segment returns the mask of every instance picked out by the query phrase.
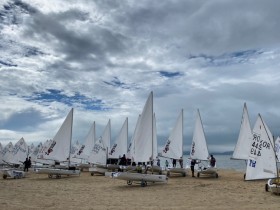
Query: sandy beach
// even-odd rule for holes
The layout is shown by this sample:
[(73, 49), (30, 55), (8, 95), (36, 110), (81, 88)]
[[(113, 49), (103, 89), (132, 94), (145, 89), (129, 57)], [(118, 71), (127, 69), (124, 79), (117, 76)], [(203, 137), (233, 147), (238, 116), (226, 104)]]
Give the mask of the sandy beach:
[(98, 175), (92, 176), (87, 172), (82, 172), (80, 176), (64, 177), (60, 179), (48, 179), (47, 175), (28, 172), (27, 177), (22, 179), (0, 179), (0, 200), (1, 210), (32, 209), (135, 209), (279, 209), (280, 201), (280, 197), (269, 192), (265, 192), (265, 185), (266, 181), (243, 181), (243, 173), (231, 170), (219, 170), (219, 179), (203, 177), (197, 178), (192, 178), (189, 173), (187, 177), (170, 177), (167, 184), (149, 184), (146, 188), (136, 184), (128, 186), (125, 181), (113, 179)]

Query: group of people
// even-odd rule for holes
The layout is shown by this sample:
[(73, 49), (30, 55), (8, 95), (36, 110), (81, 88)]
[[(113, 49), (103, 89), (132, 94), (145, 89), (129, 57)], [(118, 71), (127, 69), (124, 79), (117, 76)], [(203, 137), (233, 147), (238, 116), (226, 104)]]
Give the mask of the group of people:
[(28, 173), (28, 170), (31, 166), (31, 157), (27, 158), (26, 159), (23, 163), (24, 165), (24, 171), (27, 171)]
[[(192, 172), (192, 177), (196, 177), (194, 175), (194, 170), (195, 164), (197, 164), (201, 162), (195, 159), (193, 159), (192, 158), (190, 167)], [(125, 166), (127, 165), (127, 160), (125, 154), (123, 156), (119, 158), (119, 163), (117, 164)], [(215, 167), (216, 163), (216, 160), (212, 154), (211, 154), (209, 159), (209, 163), (210, 167)], [(24, 161), (25, 166), (24, 171), (27, 170), (28, 172), (28, 169), (31, 165), (31, 159), (29, 156), (29, 161), (27, 157), (25, 163)], [(183, 159), (184, 158), (180, 157), (179, 162), (181, 168), (183, 168)], [(176, 159), (172, 159), (172, 164), (175, 169), (177, 161)], [(167, 168), (169, 167), (169, 163), (167, 159), (165, 162), (165, 167)], [(160, 160), (161, 159), (157, 158), (157, 166), (160, 166)], [(140, 169), (140, 165), (138, 162), (138, 166)], [(135, 162), (133, 165), (135, 165), (136, 166)]]
[[(192, 177), (196, 177), (194, 175), (194, 170), (195, 164), (197, 164), (201, 162), (196, 160), (197, 159), (192, 159), (191, 162), (191, 167), (190, 165), (192, 173)], [(211, 154), (209, 159), (209, 163), (210, 167), (215, 167), (216, 165), (216, 160), (212, 154)]]

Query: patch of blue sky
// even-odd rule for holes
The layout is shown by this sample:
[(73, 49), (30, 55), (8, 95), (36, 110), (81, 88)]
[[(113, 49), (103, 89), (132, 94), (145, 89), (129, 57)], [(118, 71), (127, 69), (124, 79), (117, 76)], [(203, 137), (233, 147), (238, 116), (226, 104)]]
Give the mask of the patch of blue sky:
[(174, 72), (164, 71), (159, 71), (160, 75), (160, 76), (170, 78), (181, 76), (182, 76), (182, 73), (178, 72)]
[(50, 103), (55, 101), (58, 102), (65, 104), (69, 106), (75, 106), (73, 105), (78, 104), (82, 107), (88, 110), (93, 110), (98, 111), (109, 110), (110, 108), (106, 106), (104, 102), (102, 100), (98, 99), (92, 99), (80, 94), (81, 93), (75, 93), (75, 95), (73, 96), (69, 96), (65, 95), (62, 91), (53, 89), (47, 89), (47, 92), (37, 92), (31, 97), (24, 97), (29, 101), (33, 101), (41, 103)]
[(130, 86), (125, 83), (121, 82), (118, 77), (113, 77), (115, 78), (111, 81), (110, 82), (104, 81), (103, 82), (108, 85), (115, 87), (119, 87), (125, 89), (131, 89)]
[(206, 65), (221, 66), (227, 65), (231, 65), (248, 62), (252, 58), (260, 55), (263, 54), (263, 51), (259, 50), (246, 50), (242, 51), (238, 51), (224, 54), (216, 56), (206, 55), (207, 54), (194, 55), (190, 55), (189, 54), (188, 59), (203, 59), (206, 63)]

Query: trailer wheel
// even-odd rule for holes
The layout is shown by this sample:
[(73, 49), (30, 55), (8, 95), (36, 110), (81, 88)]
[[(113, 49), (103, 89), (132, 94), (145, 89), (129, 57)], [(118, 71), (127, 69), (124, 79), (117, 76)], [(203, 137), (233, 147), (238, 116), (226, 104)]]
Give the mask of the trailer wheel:
[(130, 180), (128, 180), (127, 183), (128, 185), (132, 185), (132, 181)]
[(198, 177), (200, 177), (200, 173), (198, 171), (197, 176)]
[(181, 174), (183, 175), (181, 176), (186, 177), (186, 173), (185, 172)]
[(56, 176), (57, 179), (60, 179), (61, 177), (60, 173), (59, 175), (58, 173)]
[(7, 175), (5, 173), (3, 176), (3, 179), (6, 179), (7, 177)]
[(215, 176), (217, 179), (219, 177), (217, 172)]
[(52, 174), (48, 174), (48, 178), (52, 178)]
[(265, 191), (268, 192), (269, 191), (269, 187), (268, 184), (265, 184)]
[(91, 172), (91, 176), (94, 176), (94, 174), (95, 173)]
[(246, 172), (244, 175), (244, 181), (246, 178)]

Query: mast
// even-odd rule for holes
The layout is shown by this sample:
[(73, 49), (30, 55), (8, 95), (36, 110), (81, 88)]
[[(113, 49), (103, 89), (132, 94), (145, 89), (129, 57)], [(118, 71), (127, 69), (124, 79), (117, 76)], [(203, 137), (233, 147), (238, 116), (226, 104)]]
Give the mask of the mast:
[(184, 143), (183, 145), (184, 139), (183, 141), (184, 135), (183, 136), (184, 131), (183, 128), (185, 127), (183, 126), (184, 122), (183, 111), (183, 108), (181, 112), (182, 112), (182, 159), (183, 157), (183, 147)]
[(152, 152), (151, 161), (153, 161), (153, 148), (154, 134), (154, 119), (153, 104), (153, 91), (151, 92), (152, 102)]
[(72, 114), (71, 112), (72, 116), (71, 125), (70, 140), (69, 138), (70, 143), (70, 147), (68, 159), (68, 168), (70, 165), (70, 158), (71, 148), (72, 136), (73, 122), (73, 107), (71, 110)]

